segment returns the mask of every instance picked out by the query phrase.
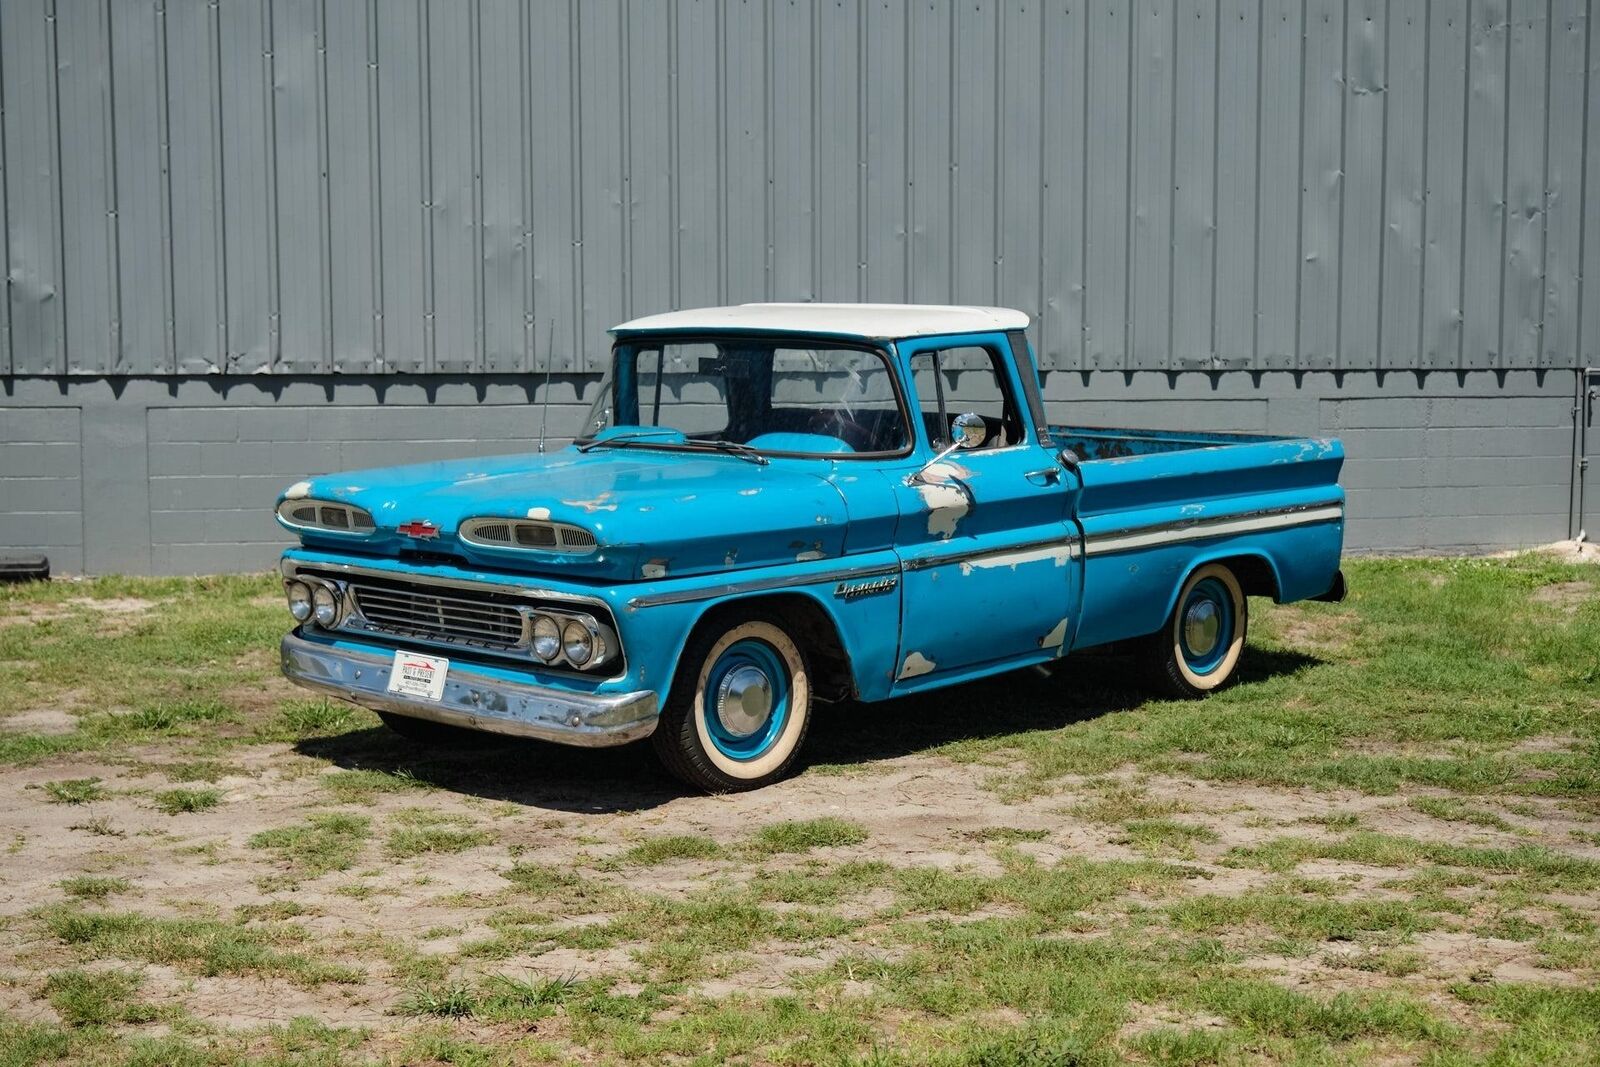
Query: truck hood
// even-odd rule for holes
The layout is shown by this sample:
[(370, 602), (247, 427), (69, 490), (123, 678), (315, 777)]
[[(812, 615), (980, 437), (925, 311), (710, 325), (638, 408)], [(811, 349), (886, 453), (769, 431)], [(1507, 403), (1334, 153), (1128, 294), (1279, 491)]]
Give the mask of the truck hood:
[[(454, 555), (489, 568), (618, 581), (682, 576), (842, 555), (848, 515), (841, 492), (823, 475), (830, 469), (814, 460), (776, 460), (761, 466), (737, 457), (635, 449), (601, 449), (583, 454), (570, 447), (555, 453), (488, 457), (329, 474), (292, 485), (279, 499), (333, 500), (353, 504), (371, 513), (377, 529), (364, 535), (294, 530), (308, 546), (393, 557), (412, 552)], [(582, 556), (539, 550), (483, 547), (459, 540), (461, 522), (476, 517), (546, 520), (578, 526), (594, 534), (598, 549)], [(438, 531), (421, 537), (401, 533), (424, 523)]]

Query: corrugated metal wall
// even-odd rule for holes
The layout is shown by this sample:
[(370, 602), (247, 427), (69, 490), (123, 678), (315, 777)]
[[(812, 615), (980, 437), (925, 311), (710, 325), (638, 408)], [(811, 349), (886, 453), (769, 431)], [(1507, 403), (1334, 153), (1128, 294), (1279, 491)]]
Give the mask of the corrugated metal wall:
[(1088, 369), (1524, 368), (1600, 364), (1600, 299), (1582, 281), (1600, 278), (1600, 174), (1595, 35), (1587, 0), (1111, 0), (1105, 3), (969, 0), (564, 0), (5, 0), (0, 5), (0, 240), (9, 282), (0, 309), (0, 375), (491, 372), (593, 369), (616, 320), (671, 307), (774, 298), (998, 303), (1027, 309), (1049, 366)]

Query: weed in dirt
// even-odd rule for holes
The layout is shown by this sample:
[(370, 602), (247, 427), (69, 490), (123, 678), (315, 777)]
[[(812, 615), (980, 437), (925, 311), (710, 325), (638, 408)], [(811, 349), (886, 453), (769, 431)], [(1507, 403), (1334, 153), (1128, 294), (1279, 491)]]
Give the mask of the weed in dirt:
[(118, 828), (106, 816), (96, 816), (82, 822), (69, 825), (68, 829), (86, 832), (97, 836), (118, 837), (126, 837), (126, 832)]
[(112, 895), (127, 893), (133, 888), (128, 880), (115, 877), (79, 876), (65, 879), (56, 884), (72, 899), (102, 901)]
[(1288, 871), (1308, 859), (1329, 859), (1380, 867), (1414, 867), (1422, 861), (1502, 875), (1515, 875), (1532, 887), (1548, 890), (1569, 889), (1590, 889), (1600, 886), (1600, 862), (1573, 856), (1543, 846), (1520, 845), (1510, 848), (1476, 847), (1363, 831), (1335, 841), (1285, 836), (1258, 846), (1232, 849), (1227, 855), (1227, 861), (1278, 871)]
[(347, 870), (354, 865), (370, 835), (370, 819), (340, 812), (312, 815), (304, 824), (259, 832), (249, 839), (249, 847), (273, 851), (293, 874), (302, 877), (313, 877), (333, 871)]
[(185, 730), (197, 724), (210, 724), (234, 720), (237, 716), (232, 708), (214, 699), (163, 701), (142, 707), (128, 714), (113, 718), (109, 729), (158, 733), (170, 733)]
[(152, 798), (157, 808), (168, 815), (203, 812), (218, 807), (223, 796), (219, 790), (208, 788), (193, 789), (189, 788), (177, 788), (156, 793)]
[(330, 793), (339, 803), (370, 803), (377, 795), (401, 793), (431, 788), (425, 783), (420, 781), (403, 769), (393, 772), (361, 769), (336, 771), (319, 777), (319, 785)]
[(1198, 843), (1213, 843), (1219, 839), (1218, 833), (1207, 827), (1164, 818), (1132, 820), (1124, 824), (1123, 833), (1114, 839), (1115, 843), (1125, 844), (1146, 855), (1176, 855), (1191, 859), (1194, 855), (1194, 845)]
[(44, 783), (43, 788), (50, 802), (75, 805), (89, 803), (104, 799), (111, 794), (103, 787), (101, 778), (86, 778), (55, 781)]
[(1519, 832), (1517, 827), (1495, 812), (1478, 805), (1474, 805), (1455, 797), (1427, 797), (1412, 797), (1408, 803), (1412, 809), (1441, 820), (1469, 824), (1509, 832)]
[(962, 832), (962, 836), (975, 841), (1008, 843), (1037, 842), (1048, 840), (1051, 831), (1043, 829), (1022, 829), (1011, 827), (995, 826)]
[(676, 835), (652, 837), (638, 843), (617, 856), (608, 866), (613, 868), (624, 866), (652, 866), (679, 860), (706, 860), (718, 857), (723, 851), (712, 838), (701, 835)]
[(868, 834), (865, 828), (857, 823), (835, 817), (822, 817), (816, 819), (783, 821), (763, 826), (752, 835), (749, 847), (757, 854), (769, 854), (803, 852), (816, 848), (850, 846), (866, 842)]
[(579, 877), (572, 869), (529, 862), (519, 862), (501, 875), (524, 893), (538, 897), (547, 896), (554, 892), (572, 887), (578, 883)]
[(277, 717), (259, 731), (260, 739), (293, 741), (342, 733), (355, 728), (370, 716), (351, 705), (333, 702), (325, 699), (298, 699), (283, 702)]
[(75, 969), (53, 973), (46, 982), (43, 992), (64, 1023), (77, 1027), (149, 1022), (157, 1016), (153, 1007), (133, 1001), (140, 984), (139, 976), (128, 972), (113, 970), (89, 971)]
[(243, 927), (205, 919), (164, 919), (128, 912), (88, 912), (65, 906), (45, 909), (42, 915), (46, 931), (62, 943), (85, 951), (93, 958), (111, 957), (186, 967), (201, 975), (253, 975), (283, 978), (310, 987), (329, 982), (344, 983), (356, 981), (361, 975), (348, 966), (328, 963), (297, 952), (285, 951), (281, 945), (301, 943), (307, 935), (297, 927)]
[(1068, 814), (1090, 822), (1109, 824), (1121, 824), (1135, 820), (1150, 820), (1188, 811), (1187, 805), (1177, 799), (1152, 797), (1142, 788), (1106, 782), (1101, 788), (1100, 795), (1074, 805), (1067, 810)]
[(421, 808), (411, 808), (396, 812), (392, 820), (399, 825), (389, 833), (386, 844), (388, 855), (399, 860), (432, 853), (443, 854), (465, 851), (491, 842), (494, 837), (487, 832), (473, 827), (470, 817), (457, 814), (444, 814)]

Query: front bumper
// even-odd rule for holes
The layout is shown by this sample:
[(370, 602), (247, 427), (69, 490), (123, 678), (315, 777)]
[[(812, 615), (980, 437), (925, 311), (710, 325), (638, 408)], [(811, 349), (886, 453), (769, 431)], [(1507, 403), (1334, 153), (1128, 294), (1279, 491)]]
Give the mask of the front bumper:
[(394, 694), (387, 690), (394, 655), (361, 651), (310, 641), (291, 631), (280, 645), (283, 674), (296, 684), (377, 710), (473, 729), (588, 747), (617, 746), (648, 736), (657, 728), (658, 702), (654, 692), (644, 691), (599, 695), (571, 692), (546, 686), (509, 681), (451, 664), (442, 699), (438, 703)]

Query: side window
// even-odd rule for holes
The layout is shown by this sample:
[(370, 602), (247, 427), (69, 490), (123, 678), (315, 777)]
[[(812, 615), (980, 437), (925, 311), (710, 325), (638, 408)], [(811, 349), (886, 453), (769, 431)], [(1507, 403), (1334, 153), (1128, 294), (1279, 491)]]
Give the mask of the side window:
[(984, 419), (988, 432), (980, 451), (1016, 445), (1024, 440), (1022, 422), (999, 356), (986, 347), (965, 346), (918, 352), (911, 357), (911, 367), (916, 401), (930, 440), (940, 447), (949, 441), (951, 421), (959, 414), (971, 411)]

